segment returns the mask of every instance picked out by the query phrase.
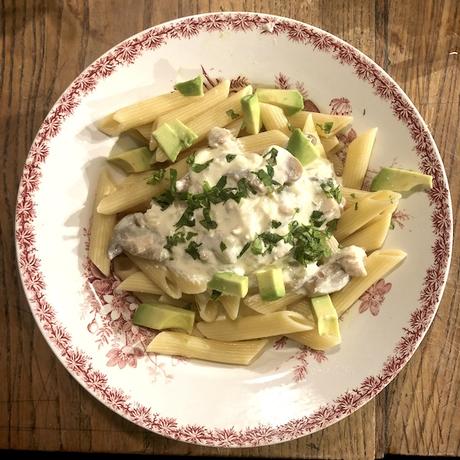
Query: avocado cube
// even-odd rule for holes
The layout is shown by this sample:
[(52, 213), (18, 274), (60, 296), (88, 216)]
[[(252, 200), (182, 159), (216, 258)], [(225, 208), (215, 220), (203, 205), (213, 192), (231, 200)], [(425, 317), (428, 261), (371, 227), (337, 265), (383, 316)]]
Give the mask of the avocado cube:
[(261, 118), (260, 105), (256, 94), (253, 94), (245, 96), (241, 99), (241, 103), (243, 114), (243, 119), (246, 130), (249, 134), (258, 134), (260, 130), (261, 126)]
[(201, 96), (204, 94), (203, 87), (203, 75), (200, 74), (193, 79), (186, 81), (178, 83), (173, 87), (185, 96)]
[(190, 334), (193, 328), (195, 317), (195, 313), (192, 311), (170, 305), (155, 303), (150, 304), (140, 304), (134, 314), (132, 321), (135, 325), (146, 327), (158, 330), (171, 329), (181, 329)]
[(171, 161), (175, 161), (179, 153), (183, 150), (191, 146), (196, 140), (198, 136), (184, 124), (178, 120), (175, 120), (169, 123), (165, 123), (158, 127), (152, 134), (160, 147)]
[(419, 190), (432, 189), (432, 176), (423, 174), (418, 172), (404, 169), (383, 167), (373, 180), (371, 184), (371, 191), (385, 190), (389, 190), (397, 192), (410, 192), (415, 186)]
[(258, 100), (261, 102), (275, 105), (283, 109), (286, 115), (290, 116), (303, 109), (304, 105), (303, 97), (299, 91), (294, 89), (257, 89), (255, 94), (258, 96)]
[(283, 274), (282, 269), (278, 268), (269, 268), (262, 271), (256, 272), (260, 295), (263, 300), (272, 301), (280, 298), (285, 295), (285, 288)]
[(318, 334), (321, 336), (327, 335), (332, 336), (340, 336), (337, 312), (331, 300), (329, 295), (324, 295), (322, 296), (310, 298), (314, 315), (317, 322)]
[(208, 284), (208, 288), (212, 289), (225, 294), (236, 296), (241, 298), (246, 296), (248, 292), (248, 277), (235, 274), (231, 272), (220, 272), (216, 273)]
[(297, 127), (293, 132), (288, 141), (287, 150), (300, 161), (300, 163), (304, 166), (311, 162), (320, 157), (320, 153), (318, 149), (314, 146), (309, 138)]
[(145, 147), (129, 150), (112, 156), (107, 159), (110, 163), (120, 168), (127, 173), (134, 173), (146, 171), (151, 168), (152, 153), (149, 149)]

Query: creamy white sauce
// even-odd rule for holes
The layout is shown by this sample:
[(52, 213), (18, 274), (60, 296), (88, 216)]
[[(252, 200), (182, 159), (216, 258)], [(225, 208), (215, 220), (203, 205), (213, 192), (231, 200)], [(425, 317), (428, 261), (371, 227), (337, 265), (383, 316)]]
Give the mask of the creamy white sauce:
[[(317, 271), (317, 263), (303, 267), (286, 257), (293, 246), (282, 241), (277, 244), (270, 255), (255, 255), (248, 249), (242, 256), (238, 257), (244, 246), (255, 239), (259, 234), (267, 231), (284, 235), (288, 233), (288, 224), (294, 219), (303, 224), (309, 224), (312, 211), (321, 210), (328, 221), (340, 217), (341, 207), (333, 198), (328, 198), (320, 186), (321, 182), (331, 178), (336, 179), (332, 166), (327, 160), (319, 159), (302, 168), (298, 180), (292, 180), (294, 157), (282, 147), (274, 146), (278, 151), (273, 179), (284, 186), (283, 191), (268, 193), (252, 172), (267, 168), (267, 157), (252, 153), (243, 153), (237, 141), (227, 135), (217, 147), (203, 149), (196, 155), (195, 163), (202, 164), (209, 160), (213, 160), (206, 169), (198, 173), (191, 171), (177, 183), (177, 190), (187, 190), (191, 193), (202, 193), (204, 183), (214, 186), (222, 176), (227, 176), (227, 187), (236, 187), (239, 178), (246, 177), (260, 188), (260, 193), (251, 194), (237, 203), (233, 200), (211, 205), (210, 216), (217, 224), (217, 228), (208, 230), (198, 222), (203, 219), (202, 209), (194, 210), (195, 227), (181, 227), (181, 231), (198, 233), (192, 238), (199, 246), (200, 260), (194, 260), (185, 250), (188, 243), (180, 243), (169, 251), (163, 248), (167, 237), (173, 235), (177, 230), (174, 226), (185, 210), (186, 203), (176, 202), (163, 211), (155, 201), (144, 216), (145, 225), (152, 231), (159, 246), (155, 257), (171, 270), (193, 281), (209, 281), (215, 272), (230, 271), (240, 274), (252, 275), (255, 271), (269, 265), (282, 265), (286, 285), (291, 288), (298, 288)], [(272, 221), (282, 222), (278, 228), (272, 228)], [(231, 162), (227, 161), (226, 155), (237, 155)], [(227, 247), (221, 251), (221, 242)]]

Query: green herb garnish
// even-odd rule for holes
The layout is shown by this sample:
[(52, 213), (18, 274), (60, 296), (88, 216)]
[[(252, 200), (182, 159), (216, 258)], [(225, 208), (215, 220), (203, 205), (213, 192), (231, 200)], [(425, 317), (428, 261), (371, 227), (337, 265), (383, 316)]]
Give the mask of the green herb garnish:
[(207, 169), (214, 159), (211, 159), (202, 164), (194, 163), (191, 167), (192, 171), (196, 173), (199, 173), (206, 169)]
[(271, 222), (271, 227), (276, 229), (277, 228), (278, 228), (283, 224), (279, 221), (273, 220)]
[(221, 292), (216, 290), (212, 290), (211, 295), (210, 293), (210, 298), (213, 300), (215, 300), (219, 298), (222, 294)]
[(332, 122), (326, 122), (321, 125), (322, 124), (317, 124), (322, 131), (326, 134), (330, 134), (334, 123)]
[(238, 155), (234, 154), (227, 154), (225, 158), (226, 158), (227, 163), (229, 163), (233, 161), (236, 157)]
[(247, 242), (243, 247), (237, 257), (238, 258), (240, 258), (249, 248), (251, 246), (251, 242)]
[(316, 210), (314, 210), (311, 215), (310, 218), (310, 223), (315, 227), (320, 227), (324, 224), (325, 220), (323, 212)]
[(202, 246), (202, 243), (199, 243), (199, 244), (194, 241), (190, 241), (185, 251), (187, 253), (195, 260), (199, 259), (200, 261), (201, 259), (199, 252), (199, 247)]
[(354, 205), (354, 210), (357, 211), (358, 209), (358, 202), (355, 202)]
[(217, 228), (217, 222), (211, 219), (210, 214), (210, 209), (208, 208), (204, 208), (203, 211), (203, 220), (200, 221), (200, 223), (204, 228), (208, 229), (208, 230)]
[(197, 234), (199, 233), (192, 232), (188, 232), (186, 236), (186, 240), (188, 241), (195, 236), (199, 235)]
[(337, 227), (338, 219), (334, 219), (330, 221), (326, 224), (326, 225), (328, 232), (331, 233), (335, 231)]
[(263, 254), (264, 250), (264, 244), (261, 238), (259, 237), (258, 236), (251, 244), (251, 252), (256, 255), (258, 255)]
[(228, 110), (227, 109), (226, 114), (233, 120), (237, 119), (239, 118), (239, 114), (238, 114), (232, 109)]
[(185, 234), (182, 232), (177, 232), (174, 234), (166, 237), (166, 243), (163, 247), (169, 251), (180, 243), (185, 243), (186, 239)]
[(154, 185), (158, 183), (164, 178), (166, 170), (162, 168), (155, 171), (152, 174), (147, 180), (147, 184)]
[(333, 179), (331, 178), (326, 181), (322, 182), (320, 185), (327, 197), (333, 198), (340, 204), (342, 201), (342, 193), (339, 185), (335, 183)]
[(220, 248), (221, 252), (224, 252), (227, 248), (226, 244), (222, 241), (220, 243)]

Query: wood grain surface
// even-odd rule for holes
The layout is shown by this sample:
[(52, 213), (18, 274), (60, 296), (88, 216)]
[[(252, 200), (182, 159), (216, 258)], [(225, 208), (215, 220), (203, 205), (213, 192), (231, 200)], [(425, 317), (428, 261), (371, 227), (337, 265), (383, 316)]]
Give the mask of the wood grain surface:
[(94, 399), (73, 380), (51, 352), (34, 323), (22, 290), (16, 268), (14, 241), (14, 211), (19, 177), (30, 145), (44, 117), (60, 94), (85, 67), (114, 44), (143, 29), (173, 18), (208, 11), (257, 11), (289, 16), (320, 27), (344, 39), (364, 52), (390, 73), (414, 102), (429, 125), (441, 152), (450, 179), (456, 231), (460, 195), (459, 128), (460, 80), (459, 76), (460, 28), (460, 0), (397, 0), (320, 0), (298, 1), (266, 0), (191, 1), (163, 0), (87, 0), (47, 1), (1, 0), (0, 5), (0, 152), (1, 156), (0, 185), (0, 303), (0, 448), (48, 450), (252, 457), (368, 459), (382, 458), (385, 453), (436, 455), (460, 455), (460, 339), (459, 246), (455, 247), (449, 279), (440, 309), (428, 335), (414, 357), (392, 384), (374, 400), (348, 418), (323, 431), (292, 442), (256, 449), (212, 449), (179, 443), (147, 432), (115, 415)]

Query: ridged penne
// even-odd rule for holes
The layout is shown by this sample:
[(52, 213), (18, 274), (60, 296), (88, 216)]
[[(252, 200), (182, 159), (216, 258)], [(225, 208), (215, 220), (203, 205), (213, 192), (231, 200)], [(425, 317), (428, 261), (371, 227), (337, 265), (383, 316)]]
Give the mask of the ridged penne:
[(341, 338), (340, 334), (332, 336), (330, 335), (326, 335), (320, 336), (316, 328), (312, 330), (291, 334), (290, 333), (287, 337), (301, 344), (313, 349), (318, 350), (324, 351), (333, 348), (341, 343)]
[(278, 130), (272, 130), (253, 135), (237, 138), (243, 150), (248, 153), (262, 153), (269, 147), (273, 145), (277, 145), (281, 147), (286, 147), (289, 139), (284, 133)]
[(299, 294), (294, 292), (290, 292), (283, 297), (279, 299), (272, 301), (266, 301), (261, 298), (259, 294), (255, 294), (244, 298), (243, 303), (250, 308), (255, 311), (262, 314), (272, 313), (278, 311), (285, 310), (289, 306), (305, 298), (305, 294)]
[(171, 271), (170, 274), (171, 279), (173, 279), (175, 283), (183, 293), (188, 294), (196, 294), (203, 293), (207, 288), (207, 283), (203, 281), (196, 281), (184, 276), (178, 274), (178, 273)]
[(326, 157), (326, 153), (317, 130), (317, 128), (314, 122), (312, 114), (307, 112), (307, 114), (303, 128), (303, 132), (308, 135), (313, 136), (312, 143), (316, 146), (320, 153), (322, 157)]
[(225, 342), (206, 339), (183, 333), (166, 331), (158, 334), (147, 347), (147, 351), (167, 355), (174, 355), (187, 357), (228, 364), (248, 365), (261, 353), (268, 342), (267, 340), (257, 340), (242, 342)]
[(307, 321), (303, 316), (298, 313), (290, 311), (278, 311), (278, 312), (261, 315), (249, 316), (233, 320), (218, 320), (212, 323), (199, 322), (196, 326), (204, 336), (215, 340), (230, 341), (236, 341), (283, 335), (295, 332), (310, 330), (312, 326)]
[(141, 303), (155, 303), (159, 302), (159, 296), (154, 294), (143, 293), (139, 292), (133, 292), (132, 294), (138, 299), (139, 299)]
[(371, 195), (376, 192), (371, 192), (363, 190), (355, 189), (347, 187), (342, 187), (342, 193), (348, 205), (348, 202), (353, 202), (353, 203)]
[(120, 133), (132, 128), (151, 123), (160, 116), (175, 109), (188, 105), (201, 99), (204, 96), (183, 96), (178, 90), (170, 93), (157, 96), (150, 98), (120, 109), (113, 113), (112, 119), (119, 124)]
[[(103, 199), (99, 204), (97, 209), (100, 214), (115, 214), (129, 209), (153, 198), (161, 193), (169, 187), (169, 170), (174, 168), (177, 172), (177, 177), (180, 178), (187, 172), (188, 166), (185, 158), (166, 168), (165, 178), (157, 184), (153, 185), (148, 184), (146, 179), (135, 181), (128, 176), (118, 189)], [(139, 175), (141, 179), (146, 176)]]
[(341, 241), (368, 223), (373, 219), (380, 214), (393, 202), (399, 199), (400, 195), (394, 192), (386, 191), (379, 192), (376, 192), (354, 204), (356, 205), (345, 210), (338, 222), (334, 235), (337, 240)]
[(203, 293), (195, 296), (195, 300), (198, 312), (201, 319), (206, 322), (211, 322), (215, 321), (219, 313), (219, 303), (216, 301), (211, 299), (208, 293)]
[(142, 272), (138, 271), (139, 272), (134, 273), (128, 277), (124, 280), (118, 285), (117, 290), (131, 291), (161, 295), (164, 292), (155, 284)]
[(200, 141), (206, 137), (211, 129), (215, 127), (224, 127), (230, 124), (234, 120), (242, 117), (241, 98), (252, 93), (252, 86), (249, 85), (236, 93), (233, 94), (226, 99), (205, 112), (186, 123), (187, 127), (193, 131), (198, 136), (195, 142), (196, 143)]
[(99, 177), (96, 192), (91, 223), (89, 253), (89, 258), (104, 275), (108, 276), (110, 272), (110, 261), (108, 255), (108, 249), (114, 226), (116, 222), (116, 216), (109, 216), (101, 214), (97, 210), (99, 203), (108, 195), (116, 190), (116, 188), (107, 170), (103, 169)]
[(357, 301), (362, 294), (377, 281), (384, 277), (390, 272), (406, 258), (407, 254), (403, 251), (396, 249), (383, 249), (375, 251), (367, 257), (366, 264), (367, 276), (353, 278), (341, 291), (331, 294), (331, 299), (339, 315), (340, 316)]
[(151, 281), (161, 289), (160, 290), (174, 299), (179, 299), (182, 295), (179, 287), (171, 277), (169, 272), (166, 267), (158, 265), (151, 261), (140, 257), (127, 254), (130, 259)]
[(321, 143), (326, 153), (327, 154), (335, 149), (340, 143), (337, 137), (333, 136), (329, 138), (321, 138)]
[(138, 269), (126, 255), (122, 254), (118, 256), (113, 260), (113, 271), (116, 277), (122, 281), (138, 271)]
[(306, 112), (312, 115), (314, 123), (320, 137), (325, 138), (329, 138), (334, 136), (343, 130), (347, 127), (353, 122), (353, 116), (337, 115), (327, 114), (315, 112)]
[[(154, 130), (162, 124), (170, 122), (174, 120), (178, 120), (185, 124), (192, 119), (206, 111), (214, 108), (219, 103), (227, 98), (229, 93), (230, 84), (230, 80), (223, 80), (216, 86), (205, 93), (200, 99), (193, 103), (164, 114), (157, 119), (154, 123), (154, 127), (150, 126), (149, 138), (152, 131)], [(156, 147), (156, 143), (155, 139), (151, 139), (150, 148), (152, 150)]]
[(288, 120), (286, 116), (281, 108), (274, 105), (264, 103), (260, 103), (261, 117), (262, 123), (267, 131), (274, 130), (278, 130), (284, 133), (285, 135), (290, 136), (291, 132), (289, 128), (289, 124)]
[(148, 142), (150, 141), (151, 131), (151, 123), (140, 126), (137, 127), (136, 130), (142, 137), (142, 138)]
[(370, 158), (375, 141), (377, 132), (377, 128), (372, 128), (356, 137), (350, 144), (348, 148), (346, 159), (342, 176), (343, 185), (347, 187), (359, 189), (361, 188), (369, 165)]
[(241, 298), (236, 296), (228, 295), (221, 295), (218, 299), (225, 311), (228, 318), (234, 320), (237, 318), (239, 310)]
[(288, 117), (287, 116), (289, 124), (292, 128), (296, 128), (303, 129), (308, 115), (308, 112), (304, 111), (300, 111)]

